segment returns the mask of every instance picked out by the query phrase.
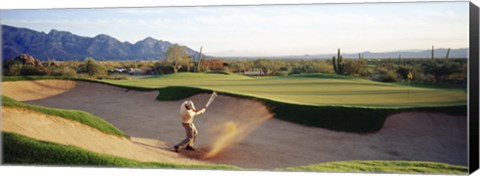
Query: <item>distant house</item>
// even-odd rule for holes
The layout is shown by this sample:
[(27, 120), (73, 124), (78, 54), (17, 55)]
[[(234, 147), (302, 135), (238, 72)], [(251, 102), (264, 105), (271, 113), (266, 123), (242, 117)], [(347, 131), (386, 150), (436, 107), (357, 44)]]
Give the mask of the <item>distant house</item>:
[(128, 73), (131, 75), (145, 75), (146, 73), (147, 72), (141, 69), (131, 69), (133, 68), (129, 69)]

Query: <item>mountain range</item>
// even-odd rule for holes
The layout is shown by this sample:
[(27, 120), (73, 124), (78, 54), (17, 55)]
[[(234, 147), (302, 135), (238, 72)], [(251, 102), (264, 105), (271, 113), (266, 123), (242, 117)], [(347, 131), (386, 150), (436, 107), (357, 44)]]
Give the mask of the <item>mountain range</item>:
[[(17, 27), (6, 25), (2, 25), (2, 53), (3, 59), (10, 59), (22, 54), (29, 54), (40, 60), (46, 60), (50, 58), (57, 60), (82, 60), (87, 57), (92, 57), (98, 60), (156, 60), (164, 58), (165, 54), (169, 47), (173, 45), (171, 42), (159, 40), (149, 37), (146, 38), (133, 44), (128, 42), (122, 42), (110, 36), (103, 34), (98, 35), (94, 37), (85, 37), (76, 35), (66, 31), (60, 31), (53, 29), (49, 33), (35, 31), (30, 29)], [(426, 49), (424, 50), (411, 50), (384, 52), (361, 52), (364, 58), (400, 58), (431, 58), (431, 50)], [(330, 54), (320, 54), (296, 56), (256, 57), (216, 57), (224, 59), (248, 59), (267, 58), (300, 59), (315, 59), (320, 58), (329, 59), (336, 55), (335, 51)], [(468, 54), (468, 48), (457, 48), (450, 51), (449, 58), (467, 58)], [(446, 48), (434, 49), (435, 58), (444, 58), (447, 52)], [(185, 47), (188, 54), (194, 58), (198, 57), (198, 52), (190, 48)], [(358, 53), (342, 53), (343, 58), (358, 58)]]
[[(82, 60), (87, 57), (92, 57), (98, 60), (147, 60), (160, 59), (164, 57), (167, 50), (173, 44), (167, 41), (158, 40), (150, 37), (144, 39), (133, 44), (128, 42), (122, 42), (110, 36), (103, 34), (98, 35), (94, 37), (86, 37), (80, 36), (64, 31), (52, 30), (48, 33), (40, 32), (25, 28), (20, 28), (7, 25), (2, 25), (2, 55), (4, 59), (10, 59), (24, 53), (31, 55), (40, 60), (46, 60), (50, 58), (57, 60)], [(199, 53), (189, 48), (185, 47), (188, 54), (197, 57)]]
[[(431, 58), (431, 50), (404, 50), (402, 51), (376, 52), (372, 52), (366, 51), (360, 53), (362, 58), (369, 59), (387, 59), (391, 58), (395, 59), (399, 57), (405, 59), (412, 59)], [(301, 55), (281, 56), (277, 56), (267, 57), (263, 56), (233, 57), (218, 57), (220, 58), (230, 60), (243, 59), (247, 59), (252, 60), (260, 58), (269, 59), (330, 59), (334, 56), (337, 56), (337, 53), (330, 53), (328, 54)], [(468, 48), (458, 48), (456, 49), (451, 49), (449, 54), (449, 58), (468, 58)], [(445, 58), (448, 48), (439, 48), (434, 50), (434, 57), (438, 59), (439, 58)], [(344, 53), (343, 50), (341, 54), (343, 58), (355, 59), (359, 58), (359, 53)]]
[[(379, 58), (431, 58), (431, 50), (408, 50), (400, 51), (378, 52), (372, 52), (366, 51), (360, 53), (361, 57), (366, 59)], [(458, 48), (456, 49), (451, 49), (449, 54), (449, 58), (468, 58), (468, 48)], [(331, 54), (310, 55), (298, 56), (287, 56), (290, 58), (331, 58), (337, 55), (335, 52)], [(434, 50), (434, 58), (445, 58), (448, 50), (448, 48), (439, 48)], [(342, 53), (342, 58), (350, 58), (354, 59), (359, 57), (359, 53)]]

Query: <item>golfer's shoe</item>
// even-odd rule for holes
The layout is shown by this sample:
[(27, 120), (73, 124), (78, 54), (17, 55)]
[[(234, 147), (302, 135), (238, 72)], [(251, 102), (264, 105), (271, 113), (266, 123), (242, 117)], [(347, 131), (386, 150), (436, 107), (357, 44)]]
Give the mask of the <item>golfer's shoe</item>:
[(174, 148), (175, 152), (179, 153), (179, 146), (175, 145)]
[(195, 151), (195, 150), (192, 146), (188, 146), (184, 149), (191, 151)]

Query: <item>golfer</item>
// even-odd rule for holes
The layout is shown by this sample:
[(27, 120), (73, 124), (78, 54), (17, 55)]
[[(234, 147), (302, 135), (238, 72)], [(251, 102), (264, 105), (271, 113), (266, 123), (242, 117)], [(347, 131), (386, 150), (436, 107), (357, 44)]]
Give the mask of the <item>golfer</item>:
[(182, 122), (183, 127), (185, 128), (186, 134), (186, 138), (179, 143), (174, 146), (175, 151), (178, 153), (180, 149), (185, 148), (186, 150), (190, 150), (194, 151), (193, 145), (194, 145), (197, 134), (198, 136), (198, 131), (193, 123), (194, 117), (198, 115), (202, 114), (206, 111), (205, 107), (200, 110), (196, 110), (196, 109), (192, 101), (186, 101), (181, 104), (180, 111), (180, 115)]

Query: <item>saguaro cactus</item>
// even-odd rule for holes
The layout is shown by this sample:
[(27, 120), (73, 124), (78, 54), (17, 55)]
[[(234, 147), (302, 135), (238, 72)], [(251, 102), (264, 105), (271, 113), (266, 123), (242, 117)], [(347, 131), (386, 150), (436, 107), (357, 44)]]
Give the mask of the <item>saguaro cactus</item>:
[(335, 72), (336, 74), (337, 72), (337, 67), (336, 58), (334, 55), (332, 58), (332, 63), (333, 69)]
[(445, 58), (446, 59), (448, 59), (449, 55), (451, 49), (449, 48), (448, 48)]
[(344, 67), (343, 58), (341, 54), (339, 53), (341, 52), (339, 48), (338, 50), (337, 55), (337, 57), (334, 56), (332, 59), (332, 62), (334, 70), (336, 74), (341, 75), (343, 74)]
[(434, 46), (432, 44), (431, 55), (431, 59), (434, 59)]
[(197, 65), (195, 71), (196, 72), (200, 72), (201, 70), (199, 69), (201, 69), (200, 65), (201, 67), (201, 62), (202, 52), (203, 46), (201, 46), (200, 51), (197, 58)]

